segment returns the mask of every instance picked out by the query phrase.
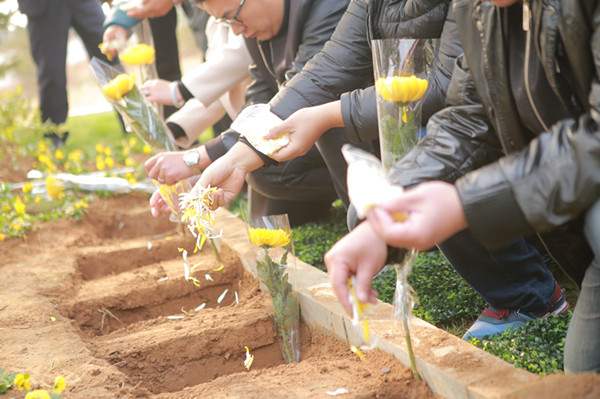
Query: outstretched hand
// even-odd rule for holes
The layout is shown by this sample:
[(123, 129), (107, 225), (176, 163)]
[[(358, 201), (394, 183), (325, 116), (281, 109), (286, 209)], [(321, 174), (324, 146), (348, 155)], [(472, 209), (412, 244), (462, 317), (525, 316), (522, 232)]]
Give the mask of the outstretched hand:
[(321, 136), (329, 129), (343, 126), (339, 101), (326, 104), (302, 109), (295, 112), (279, 125), (272, 128), (265, 137), (267, 139), (275, 139), (285, 134), (289, 134), (290, 143), (272, 155), (272, 158), (280, 162), (290, 160), (306, 154)]
[[(173, 99), (170, 86), (171, 82), (165, 80), (159, 79), (152, 79), (144, 82), (140, 90), (141, 92), (148, 101), (164, 105), (170, 106), (174, 105)], [(175, 95), (179, 95), (178, 100), (181, 100), (178, 90)]]
[(325, 262), (332, 287), (338, 299), (346, 311), (351, 315), (351, 306), (349, 299), (348, 281), (352, 276), (356, 276), (356, 291), (359, 301), (366, 303), (376, 303), (377, 294), (372, 288), (372, 281), (375, 275), (384, 267), (387, 254), (387, 247), (384, 241), (379, 238), (369, 223), (363, 222), (334, 245), (325, 256)]
[[(390, 246), (423, 250), (428, 249), (452, 236), (467, 227), (467, 223), (459, 196), (455, 187), (448, 183), (436, 181), (423, 183), (410, 190), (405, 191), (373, 208), (367, 215), (368, 221), (378, 236)], [(391, 216), (395, 214), (405, 214), (407, 218), (400, 222)]]

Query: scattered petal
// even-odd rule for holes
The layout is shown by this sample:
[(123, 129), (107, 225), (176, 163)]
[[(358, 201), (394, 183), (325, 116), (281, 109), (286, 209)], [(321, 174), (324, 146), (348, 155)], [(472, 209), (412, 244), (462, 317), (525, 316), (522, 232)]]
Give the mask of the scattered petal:
[(246, 352), (244, 362), (244, 367), (248, 370), (250, 370), (254, 360), (254, 355), (251, 354), (248, 346), (245, 346), (245, 350)]
[(201, 285), (200, 279), (199, 281), (198, 279), (194, 277), (190, 277), (189, 280), (190, 281), (195, 285), (193, 286), (200, 287)]
[(171, 320), (181, 320), (185, 318), (185, 316), (183, 315), (171, 315), (166, 317), (168, 318), (166, 319)]
[(228, 292), (229, 289), (225, 289), (222, 294), (218, 297), (217, 302), (219, 304), (223, 301)]
[(352, 352), (356, 354), (357, 357), (361, 360), (365, 360), (366, 356), (359, 348), (353, 345), (350, 348)]
[(64, 377), (65, 376), (57, 376), (55, 379), (54, 383), (53, 392), (60, 395), (66, 388), (66, 381)]
[(205, 274), (205, 279), (208, 281), (214, 281), (214, 280), (210, 274), (208, 273)]
[(201, 304), (194, 309), (195, 312), (198, 312), (202, 310), (206, 307), (206, 303), (203, 303)]
[(149, 252), (152, 248), (153, 246), (153, 245), (151, 241), (148, 241), (147, 244), (147, 248)]
[(55, 322), (57, 320), (56, 317), (52, 316), (50, 316), (50, 320), (51, 322)]
[(332, 391), (327, 391), (326, 394), (330, 396), (337, 396), (347, 394), (349, 393), (349, 390), (346, 388), (338, 388)]
[(235, 298), (235, 303), (238, 304), (239, 304), (239, 296), (237, 291), (234, 292)]
[(212, 270), (215, 272), (220, 272), (224, 270), (225, 266), (222, 264), (220, 264), (220, 266)]
[(161, 282), (167, 281), (170, 278), (167, 276), (165, 276), (161, 278), (156, 281), (160, 283)]

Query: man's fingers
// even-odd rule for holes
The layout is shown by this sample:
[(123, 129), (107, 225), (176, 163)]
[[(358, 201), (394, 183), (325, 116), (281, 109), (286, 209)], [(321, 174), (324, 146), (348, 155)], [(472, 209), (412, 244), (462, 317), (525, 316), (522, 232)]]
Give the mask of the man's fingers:
[(294, 147), (294, 142), (289, 142), (291, 143), (282, 148), (278, 151), (272, 155), (272, 158), (279, 162), (281, 162), (289, 160), (298, 157), (297, 152), (295, 148)]
[(155, 155), (148, 159), (144, 164), (144, 168), (147, 174), (149, 175), (149, 173), (155, 165), (158, 159), (158, 156)]
[(371, 273), (372, 267), (365, 265), (359, 265), (356, 275), (356, 291), (358, 299), (362, 302), (371, 302), (373, 298), (372, 290), (371, 285), (373, 277)]
[(389, 245), (401, 248), (409, 248), (424, 249), (429, 246), (424, 242), (418, 226), (418, 222), (415, 219), (414, 214), (408, 215), (408, 219), (402, 222), (396, 222), (389, 213), (381, 209), (375, 208), (367, 216), (368, 220), (376, 234)]
[(286, 121), (285, 121), (280, 124), (270, 129), (268, 133), (263, 137), (266, 139), (276, 139), (280, 137), (283, 134), (289, 131), (290, 127)]
[(349, 294), (347, 283), (350, 276), (349, 270), (346, 264), (342, 261), (338, 261), (335, 257), (329, 257), (329, 262), (326, 261), (332, 288), (339, 301), (347, 313), (351, 314), (352, 309), (348, 298)]

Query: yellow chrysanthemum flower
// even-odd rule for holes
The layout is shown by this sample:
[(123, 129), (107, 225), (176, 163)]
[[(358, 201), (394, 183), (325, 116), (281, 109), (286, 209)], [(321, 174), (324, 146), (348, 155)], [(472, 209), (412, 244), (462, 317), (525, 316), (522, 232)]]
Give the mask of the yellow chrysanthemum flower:
[(35, 391), (28, 392), (26, 396), (25, 395), (25, 399), (51, 399), (51, 395), (45, 390), (33, 390)]
[(68, 160), (69, 160), (76, 163), (80, 162), (83, 158), (83, 152), (80, 150), (72, 150), (68, 155)]
[(30, 375), (25, 373), (17, 373), (13, 381), (13, 384), (17, 390), (21, 391), (23, 390), (30, 391), (31, 389)]
[(143, 151), (143, 154), (147, 155), (151, 153), (152, 152), (152, 148), (147, 144), (145, 144), (142, 151)]
[(428, 87), (428, 81), (417, 77), (414, 75), (409, 76), (397, 76), (378, 79), (375, 84), (376, 91), (384, 100), (392, 102), (408, 103), (417, 101), (423, 97)]
[(287, 246), (290, 242), (290, 233), (282, 229), (251, 228), (249, 230), (249, 236), (251, 243), (257, 246), (276, 247), (282, 247)]
[(95, 149), (97, 153), (103, 153), (104, 149), (104, 146), (101, 144), (99, 143), (95, 145)]
[(17, 196), (14, 201), (13, 206), (13, 207), (15, 211), (18, 216), (24, 216), (26, 212), (26, 207), (25, 203), (21, 200), (21, 198)]
[(131, 147), (135, 147), (137, 143), (137, 139), (134, 137), (130, 137), (128, 141), (128, 145)]
[(66, 388), (66, 381), (64, 377), (65, 376), (58, 376), (55, 378), (53, 392), (57, 394), (61, 394)]
[(63, 160), (64, 158), (64, 154), (63, 150), (59, 149), (57, 149), (54, 154), (56, 159), (59, 160)]
[(119, 75), (107, 83), (102, 87), (103, 94), (110, 100), (116, 101), (122, 99), (134, 86), (134, 81), (133, 77), (127, 74), (119, 74)]
[(153, 47), (143, 43), (141, 43), (130, 47), (123, 51), (120, 55), (120, 60), (125, 63), (131, 65), (135, 65), (150, 64), (154, 63), (155, 59), (155, 50)]
[(125, 159), (125, 166), (130, 167), (136, 166), (135, 165), (135, 161), (131, 158), (129, 157)]
[(104, 161), (105, 164), (108, 169), (112, 169), (114, 166), (114, 160), (110, 157), (106, 157)]
[(28, 182), (23, 185), (22, 190), (24, 194), (27, 194), (31, 192), (33, 188), (33, 184), (29, 182)]
[(45, 178), (46, 190), (50, 198), (54, 200), (61, 199), (64, 195), (64, 188), (61, 182), (51, 175)]
[(96, 159), (96, 169), (99, 170), (103, 170), (107, 167), (106, 166), (105, 162), (103, 158), (99, 156), (97, 156)]
[(77, 210), (86, 209), (88, 208), (88, 204), (86, 200), (82, 199), (81, 199), (74, 203), (74, 208)]
[(5, 240), (6, 239), (6, 235), (2, 233), (0, 233), (0, 242)]

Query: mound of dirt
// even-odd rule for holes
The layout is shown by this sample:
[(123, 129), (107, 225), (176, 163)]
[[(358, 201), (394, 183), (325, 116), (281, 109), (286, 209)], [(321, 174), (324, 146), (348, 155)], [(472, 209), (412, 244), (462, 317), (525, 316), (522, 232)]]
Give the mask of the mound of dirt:
[[(273, 325), (270, 301), (260, 290), (256, 281), (244, 271), (237, 255), (226, 247), (222, 248), (223, 270), (208, 249), (190, 257), (194, 276), (201, 282), (199, 288), (184, 279), (179, 247), (193, 249), (193, 238), (179, 234), (174, 224), (151, 218), (147, 210), (147, 198), (133, 195), (100, 200), (90, 206), (90, 213), (82, 222), (61, 221), (43, 225), (23, 240), (10, 240), (0, 245), (3, 256), (0, 285), (0, 339), (3, 348), (0, 366), (9, 370), (29, 372), (35, 385), (48, 386), (56, 375), (64, 375), (69, 383), (66, 398), (116, 398), (139, 397), (166, 398), (227, 397), (309, 398), (330, 397), (327, 393), (343, 388), (349, 392), (343, 398), (428, 398), (433, 396), (424, 383), (418, 383), (398, 361), (383, 352), (371, 351), (363, 362), (348, 350), (348, 344), (303, 325), (302, 362), (290, 365), (284, 364)], [(255, 360), (249, 372), (244, 368), (245, 346), (251, 347)]]

